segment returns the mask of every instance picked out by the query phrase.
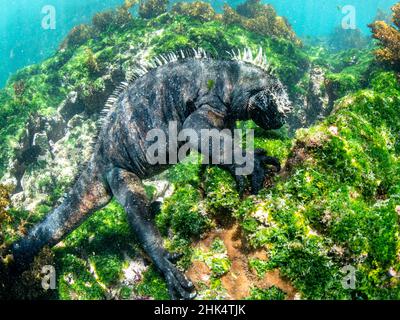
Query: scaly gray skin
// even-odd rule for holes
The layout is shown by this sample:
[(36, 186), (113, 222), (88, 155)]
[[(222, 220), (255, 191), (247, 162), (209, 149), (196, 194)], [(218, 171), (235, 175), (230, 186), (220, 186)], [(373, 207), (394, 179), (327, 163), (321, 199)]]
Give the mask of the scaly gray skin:
[[(107, 205), (114, 196), (125, 209), (131, 226), (143, 248), (158, 269), (165, 277), (172, 298), (190, 299), (194, 297), (194, 287), (174, 265), (173, 257), (164, 249), (162, 239), (151, 218), (150, 205), (141, 181), (149, 178), (165, 170), (168, 166), (150, 165), (146, 159), (146, 151), (150, 144), (145, 138), (148, 131), (154, 128), (164, 129), (167, 133), (169, 121), (176, 121), (179, 129), (191, 128), (200, 133), (200, 129), (233, 129), (236, 121), (252, 119), (264, 129), (278, 129), (284, 124), (284, 109), (290, 103), (281, 82), (263, 70), (249, 63), (234, 61), (220, 61), (207, 58), (202, 59), (188, 58), (166, 64), (150, 71), (130, 84), (126, 90), (120, 94), (116, 102), (116, 107), (107, 117), (101, 131), (91, 160), (63, 203), (49, 214), (44, 221), (35, 226), (24, 238), (13, 244), (11, 250), (15, 263), (20, 270), (26, 268), (36, 254), (45, 246), (54, 246), (74, 230), (92, 213)], [(280, 170), (279, 160), (267, 156), (264, 151), (255, 150), (255, 171), (251, 178), (253, 193), (260, 190), (267, 171), (266, 164), (270, 164)], [(219, 166), (235, 174), (236, 166), (223, 163)], [(238, 183), (241, 188), (244, 182), (244, 176), (236, 176)]]

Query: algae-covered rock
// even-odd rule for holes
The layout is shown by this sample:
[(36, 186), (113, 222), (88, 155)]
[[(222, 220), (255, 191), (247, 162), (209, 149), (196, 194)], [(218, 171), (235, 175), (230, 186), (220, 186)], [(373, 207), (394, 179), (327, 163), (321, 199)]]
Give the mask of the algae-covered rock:
[(337, 27), (334, 32), (330, 36), (328, 43), (332, 50), (339, 51), (346, 50), (354, 48), (358, 49), (362, 49), (366, 47), (371, 43), (371, 39), (363, 35), (362, 31), (359, 29), (344, 29), (341, 27)]
[(167, 6), (169, 2), (169, 0), (145, 0), (147, 1), (142, 1), (139, 6), (139, 16), (145, 19), (155, 18), (156, 17), (166, 12), (167, 10)]
[[(119, 10), (98, 14), (90, 25), (76, 27), (65, 40), (61, 50), (42, 63), (19, 71), (0, 92), (0, 119), (1, 129), (0, 170), (2, 183), (12, 184), (11, 188), (0, 187), (0, 249), (4, 248), (42, 218), (60, 201), (91, 154), (91, 146), (96, 134), (100, 112), (107, 98), (120, 83), (130, 77), (134, 64), (145, 62), (158, 54), (193, 47), (202, 47), (220, 59), (228, 58), (227, 51), (247, 47), (256, 52), (260, 46), (265, 50), (271, 67), (288, 88), (296, 110), (289, 120), (289, 128), (268, 132), (259, 129), (252, 122), (240, 123), (239, 127), (255, 129), (255, 145), (281, 160), (284, 168), (280, 175), (267, 177), (264, 190), (257, 196), (240, 197), (233, 177), (218, 168), (203, 168), (197, 160), (179, 164), (163, 175), (145, 183), (148, 197), (163, 203), (152, 212), (169, 250), (183, 255), (177, 265), (192, 275), (197, 271), (199, 298), (230, 298), (237, 270), (244, 270), (249, 292), (240, 296), (252, 299), (281, 299), (299, 297), (306, 299), (397, 299), (399, 295), (398, 275), (400, 271), (398, 226), (400, 199), (399, 87), (396, 76), (375, 64), (370, 50), (331, 53), (322, 48), (303, 48), (287, 21), (276, 14), (272, 6), (250, 0), (236, 9), (227, 6), (222, 17), (204, 2), (177, 4), (165, 14), (167, 1), (146, 1), (138, 8), (142, 18), (135, 18), (126, 12), (137, 1), (127, 1)], [(48, 297), (39, 287), (38, 266), (44, 262), (57, 266), (57, 289), (46, 294), (59, 299), (169, 299), (164, 280), (142, 253), (131, 232), (123, 209), (114, 201), (96, 213), (55, 248), (36, 261), (36, 271), (25, 275), (32, 285), (30, 293), (14, 292), (17, 297), (34, 298)], [(356, 289), (343, 289), (341, 269), (349, 265), (356, 269)], [(222, 240), (206, 236), (216, 230), (226, 237)], [(6, 264), (0, 262), (0, 277), (7, 278)], [(271, 278), (279, 283), (279, 287), (270, 286)]]
[(171, 11), (181, 15), (192, 17), (200, 20), (201, 21), (210, 21), (219, 18), (217, 14), (210, 4), (205, 2), (200, 1), (196, 1), (192, 3), (178, 2), (172, 7)]
[(60, 47), (62, 49), (73, 48), (79, 46), (83, 44), (92, 37), (94, 30), (90, 27), (92, 26), (84, 25), (82, 24), (77, 26), (72, 29), (61, 44)]
[(268, 4), (262, 4), (258, 1), (250, 0), (239, 6), (236, 11), (227, 4), (224, 5), (223, 21), (227, 24), (241, 25), (248, 30), (262, 35), (288, 39), (300, 46), (301, 42), (296, 36), (288, 22), (284, 18), (277, 15), (276, 12), (272, 6)]

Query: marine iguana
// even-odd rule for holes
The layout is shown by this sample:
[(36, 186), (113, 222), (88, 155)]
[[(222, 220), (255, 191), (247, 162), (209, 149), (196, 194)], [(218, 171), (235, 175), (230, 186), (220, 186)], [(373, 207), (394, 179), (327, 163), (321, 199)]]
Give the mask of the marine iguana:
[[(250, 50), (233, 54), (231, 60), (219, 60), (211, 58), (203, 49), (193, 50), (193, 55), (181, 51), (179, 55), (171, 54), (158, 57), (148, 66), (141, 69), (136, 78), (121, 87), (108, 103), (109, 109), (105, 118), (91, 157), (86, 168), (60, 206), (54, 209), (43, 221), (32, 228), (26, 236), (12, 245), (10, 249), (15, 265), (21, 269), (26, 268), (43, 247), (56, 245), (81, 224), (92, 213), (108, 204), (113, 196), (123, 206), (128, 216), (128, 220), (142, 247), (165, 278), (172, 298), (192, 299), (195, 294), (194, 286), (174, 265), (174, 257), (163, 246), (163, 240), (152, 219), (149, 201), (146, 196), (142, 181), (162, 172), (167, 166), (149, 164), (146, 158), (146, 150), (150, 144), (145, 138), (148, 131), (154, 128), (160, 128), (168, 132), (168, 123), (175, 120), (180, 129), (189, 128), (199, 132), (203, 129), (234, 129), (236, 121), (252, 119), (264, 129), (276, 129), (283, 126), (285, 115), (289, 109), (289, 100), (283, 85), (267, 68), (266, 59), (261, 50), (254, 59)], [(260, 190), (267, 171), (266, 165), (273, 165), (280, 171), (280, 164), (277, 158), (269, 157), (263, 150), (255, 150), (254, 155), (254, 171), (251, 181), (253, 193)], [(235, 175), (235, 164), (220, 163), (219, 166)], [(242, 187), (245, 177), (236, 175), (237, 183)]]

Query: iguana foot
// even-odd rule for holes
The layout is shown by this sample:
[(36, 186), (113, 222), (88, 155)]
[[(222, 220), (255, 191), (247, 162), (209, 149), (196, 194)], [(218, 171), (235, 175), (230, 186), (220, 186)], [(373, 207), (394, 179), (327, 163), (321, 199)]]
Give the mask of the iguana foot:
[(151, 203), (149, 209), (149, 214), (152, 219), (154, 219), (162, 210), (162, 202), (158, 201), (155, 201)]
[(252, 194), (256, 194), (263, 188), (265, 179), (272, 171), (265, 166), (270, 165), (275, 166), (276, 172), (281, 172), (281, 167), (279, 159), (272, 157), (268, 156), (266, 151), (262, 149), (255, 149), (254, 167), (254, 171), (251, 177), (251, 190)]
[(187, 279), (184, 275), (171, 261), (177, 259), (177, 255), (167, 254), (163, 260), (163, 265), (159, 267), (164, 275), (168, 288), (171, 299), (176, 300), (191, 300), (195, 298), (197, 294), (194, 286), (192, 282)]
[(254, 170), (250, 177), (251, 179), (251, 185), (252, 186), (248, 187), (248, 181), (246, 176), (235, 176), (237, 187), (240, 195), (242, 196), (246, 189), (250, 188), (253, 195), (257, 194), (263, 188), (265, 179), (267, 176), (271, 175), (272, 171), (271, 169), (267, 167), (269, 165), (275, 167), (276, 172), (281, 172), (281, 167), (279, 159), (267, 155), (266, 151), (262, 149), (256, 149), (254, 152)]
[(168, 251), (167, 255), (167, 259), (174, 264), (176, 264), (183, 256), (183, 254), (181, 253), (169, 253)]

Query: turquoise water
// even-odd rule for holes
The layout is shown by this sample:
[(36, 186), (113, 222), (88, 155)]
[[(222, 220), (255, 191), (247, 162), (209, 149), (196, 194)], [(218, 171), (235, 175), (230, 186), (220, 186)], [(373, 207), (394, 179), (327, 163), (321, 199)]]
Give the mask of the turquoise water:
[[(95, 13), (121, 4), (124, 0), (7, 0), (0, 0), (0, 10), (1, 14), (0, 25), (0, 88), (4, 85), (9, 76), (21, 67), (38, 62), (50, 55), (56, 50), (60, 42), (72, 27), (81, 23), (88, 22)], [(329, 35), (341, 22), (344, 15), (340, 8), (346, 5), (353, 5), (356, 10), (356, 26), (366, 34), (368, 33), (367, 24), (373, 21), (378, 9), (388, 11), (397, 0), (331, 0), (327, 1), (315, 0), (270, 0), (264, 2), (273, 4), (280, 15), (285, 16), (293, 26), (298, 35), (304, 37)], [(56, 10), (56, 28), (48, 30), (42, 29), (41, 22), (44, 16), (41, 12), (42, 8), (47, 5), (52, 5)], [(220, 10), (224, 2), (211, 0), (212, 5)], [(233, 6), (243, 2), (242, 0), (225, 1)]]
[[(330, 34), (335, 27), (341, 24), (341, 21), (344, 16), (341, 10), (342, 7), (349, 5), (354, 6), (356, 13), (356, 26), (365, 33), (369, 32), (367, 25), (373, 21), (376, 16), (377, 10), (389, 11), (391, 7), (399, 1), (395, 0), (306, 0), (270, 0), (262, 2), (272, 4), (280, 15), (285, 16), (292, 25), (299, 36), (321, 36)], [(242, 2), (241, 0), (229, 1), (229, 2), (236, 5)], [(222, 1), (212, 1), (212, 2), (221, 4)]]
[[(0, 27), (0, 87), (3, 86), (7, 78), (18, 69), (27, 65), (39, 62), (56, 50), (62, 40), (72, 27), (81, 23), (89, 22), (95, 13), (110, 8), (111, 8), (124, 2), (120, 0), (22, 0), (0, 0), (0, 10), (1, 14)], [(45, 15), (41, 13), (42, 8), (47, 5), (53, 5), (56, 10), (56, 29), (45, 30), (41, 27), (42, 20)]]

